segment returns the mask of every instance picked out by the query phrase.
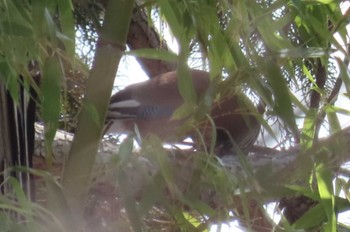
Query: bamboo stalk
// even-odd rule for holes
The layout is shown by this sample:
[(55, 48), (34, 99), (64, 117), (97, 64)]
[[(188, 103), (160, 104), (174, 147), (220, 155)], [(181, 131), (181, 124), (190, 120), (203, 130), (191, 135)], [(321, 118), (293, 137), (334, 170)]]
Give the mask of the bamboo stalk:
[(93, 66), (90, 72), (85, 95), (81, 112), (79, 116), (79, 120), (75, 136), (63, 175), (63, 182), (64, 192), (68, 202), (74, 212), (81, 212), (86, 199), (90, 181), (90, 177), (95, 160), (109, 103), (114, 80), (118, 67), (121, 58), (124, 53), (127, 34), (128, 32), (132, 11), (134, 4), (134, 0), (109, 0), (107, 7), (103, 26), (99, 34), (99, 38), (97, 43)]

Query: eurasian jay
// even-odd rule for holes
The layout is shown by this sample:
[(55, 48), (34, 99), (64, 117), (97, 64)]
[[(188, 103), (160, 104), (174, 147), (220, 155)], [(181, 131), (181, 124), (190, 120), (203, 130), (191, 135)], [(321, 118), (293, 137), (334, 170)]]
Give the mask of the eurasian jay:
[[(135, 132), (135, 125), (143, 138), (151, 134), (155, 135), (164, 141), (173, 141), (177, 134), (177, 129), (185, 123), (186, 119), (176, 120), (171, 118), (174, 111), (184, 103), (184, 101), (178, 89), (177, 80), (177, 73), (174, 71), (165, 73), (146, 81), (130, 85), (112, 96), (109, 109), (107, 116), (107, 124), (109, 121), (108, 133), (126, 133)], [(219, 147), (221, 153), (227, 153), (233, 146), (232, 142), (238, 146), (242, 151), (247, 151), (252, 144), (256, 141), (260, 130), (260, 123), (242, 100), (242, 96), (234, 95), (232, 96), (225, 96), (214, 102), (209, 113), (216, 127), (217, 135), (216, 147)], [(204, 96), (210, 85), (209, 73), (204, 71), (195, 70), (191, 70), (190, 75), (192, 79), (193, 85), (199, 99)], [(209, 119), (198, 123), (199, 130), (205, 134), (203, 138), (208, 138), (210, 127)], [(193, 131), (186, 135), (194, 135)]]

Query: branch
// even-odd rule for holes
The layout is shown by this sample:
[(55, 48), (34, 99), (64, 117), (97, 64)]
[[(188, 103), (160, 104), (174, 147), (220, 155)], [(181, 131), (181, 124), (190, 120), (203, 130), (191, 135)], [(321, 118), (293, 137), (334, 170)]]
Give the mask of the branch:
[[(284, 151), (278, 151), (269, 148), (255, 147), (253, 154), (243, 157), (226, 156), (218, 160), (222, 170), (227, 170), (230, 179), (241, 179), (245, 185), (238, 188), (240, 190), (245, 190), (242, 197), (250, 200), (246, 203), (242, 202), (241, 197), (242, 192), (236, 190), (230, 194), (232, 203), (228, 205), (227, 198), (222, 196), (222, 192), (218, 191), (215, 186), (198, 186), (198, 179), (194, 178), (194, 174), (199, 170), (203, 171), (203, 166), (198, 165), (198, 157), (193, 151), (169, 150), (166, 159), (170, 162), (167, 171), (174, 175), (171, 185), (167, 186), (168, 191), (162, 190), (162, 185), (158, 186), (159, 176), (162, 172), (162, 166), (148, 156), (137, 154), (131, 154), (127, 159), (131, 161), (122, 166), (112, 162), (118, 154), (119, 145), (104, 139), (99, 146), (93, 179), (97, 180), (92, 186), (92, 192), (95, 188), (101, 193), (101, 185), (111, 185), (104, 180), (110, 179), (111, 170), (122, 168), (126, 178), (123, 182), (128, 184), (128, 193), (134, 200), (139, 200), (148, 193), (150, 186), (157, 186), (158, 190), (152, 190), (163, 194), (170, 202), (177, 201), (190, 190), (190, 194), (196, 194), (197, 199), (216, 209), (226, 209), (230, 207), (236, 208), (242, 223), (248, 225), (254, 220), (253, 227), (262, 227), (266, 230), (260, 229), (256, 231), (271, 231), (271, 224), (260, 204), (276, 201), (289, 194), (285, 186), (299, 180), (303, 180), (303, 176), (308, 176), (313, 166), (313, 162), (326, 148), (330, 163), (329, 167), (339, 168), (340, 165), (349, 160), (350, 126), (319, 142), (318, 144), (306, 151), (302, 151), (298, 146)], [(73, 135), (63, 131), (58, 131), (53, 146), (53, 152), (56, 158), (56, 163), (63, 163), (73, 140)], [(36, 124), (36, 156), (43, 155), (44, 131), (42, 126)], [(117, 191), (111, 198), (120, 197), (121, 188), (117, 182), (117, 187), (112, 192)], [(116, 182), (115, 174), (112, 174), (113, 178), (112, 183)], [(119, 156), (118, 160), (125, 158)], [(204, 182), (208, 185), (211, 181)]]
[[(255, 176), (259, 182), (260, 188), (265, 189), (275, 188), (284, 189), (283, 185), (287, 183), (290, 184), (290, 179), (293, 178), (293, 174), (302, 172), (301, 167), (305, 167), (309, 161), (312, 169), (313, 162), (320, 154), (320, 152), (326, 148), (328, 152), (328, 157), (331, 163), (330, 167), (338, 168), (345, 162), (350, 160), (349, 154), (350, 148), (350, 126), (321, 141), (306, 151), (301, 151), (299, 147), (294, 147), (284, 151), (278, 151), (268, 148), (254, 147), (254, 153), (244, 158), (251, 169), (251, 173), (259, 173), (262, 169), (267, 177), (271, 178), (269, 182), (265, 182), (264, 177)], [(134, 155), (133, 165), (130, 164), (126, 169), (127, 176), (134, 192), (131, 194), (137, 199), (142, 195), (145, 185), (160, 169), (158, 165), (150, 160), (146, 156)], [(169, 159), (172, 167), (176, 167), (176, 185), (183, 186), (182, 190), (183, 192), (191, 180), (191, 170), (193, 170), (195, 164), (191, 159), (193, 151), (170, 150), (169, 153)], [(72, 143), (73, 135), (62, 131), (58, 131), (53, 146), (54, 154), (58, 163), (63, 162)], [(233, 177), (241, 177), (247, 175), (245, 168), (242, 164), (240, 157), (229, 156), (225, 156), (218, 161), (222, 167), (228, 170)], [(97, 159), (97, 165), (108, 163), (117, 153), (119, 145), (103, 140), (99, 147)], [(35, 154), (40, 156), (44, 153), (41, 145), (44, 139), (42, 126), (37, 124), (36, 127), (36, 147)], [(213, 202), (217, 196), (205, 193), (200, 197), (207, 202)], [(271, 195), (271, 192), (264, 192), (267, 201), (272, 201), (282, 196)], [(145, 176), (145, 170), (150, 176)], [(247, 186), (248, 189), (253, 186)]]
[[(158, 33), (155, 28), (149, 25), (149, 21), (146, 14), (144, 13), (143, 9), (135, 7), (132, 17), (127, 39), (127, 43), (131, 50), (135, 50), (143, 48), (150, 48), (157, 49), (168, 50), (166, 41), (162, 39)], [(136, 57), (136, 58), (143, 68), (143, 69), (149, 77), (154, 77), (167, 72), (171, 71), (176, 70), (176, 63), (173, 63), (160, 60), (149, 59)]]

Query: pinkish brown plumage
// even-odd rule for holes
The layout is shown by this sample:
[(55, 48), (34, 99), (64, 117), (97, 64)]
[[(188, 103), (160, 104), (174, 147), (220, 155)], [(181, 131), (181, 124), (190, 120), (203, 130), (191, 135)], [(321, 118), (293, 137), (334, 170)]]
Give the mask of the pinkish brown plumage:
[[(177, 72), (168, 72), (141, 83), (133, 84), (118, 92), (112, 96), (109, 111), (107, 116), (107, 120), (113, 122), (108, 131), (113, 133), (128, 133), (133, 132), (136, 125), (142, 137), (146, 137), (151, 134), (155, 135), (165, 141), (174, 141), (177, 136), (177, 130), (186, 120), (175, 120), (171, 119), (173, 112), (185, 102), (178, 90), (177, 77)], [(209, 112), (216, 126), (217, 132), (217, 145), (225, 153), (232, 148), (231, 137), (238, 147), (245, 151), (256, 141), (260, 128), (260, 123), (245, 104), (247, 98), (242, 95), (234, 95), (232, 96), (224, 96), (218, 101), (214, 102)], [(191, 70), (190, 75), (192, 79), (193, 85), (199, 99), (204, 96), (210, 84), (209, 72), (196, 70)], [(209, 120), (204, 120), (198, 123), (198, 127), (203, 134), (206, 141), (210, 141), (211, 128)], [(186, 135), (194, 135), (193, 131), (189, 131)]]

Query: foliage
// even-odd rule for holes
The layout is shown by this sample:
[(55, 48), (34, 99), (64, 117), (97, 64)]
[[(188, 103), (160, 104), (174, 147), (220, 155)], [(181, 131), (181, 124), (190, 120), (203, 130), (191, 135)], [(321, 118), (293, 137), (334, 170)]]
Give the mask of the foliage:
[[(138, 8), (148, 13), (150, 22), (154, 23), (152, 12), (158, 12), (162, 23), (167, 24), (179, 45), (178, 55), (154, 50), (136, 51), (130, 54), (155, 58), (176, 60), (181, 77), (180, 90), (187, 103), (195, 105), (197, 101), (186, 77), (190, 60), (200, 52), (201, 66), (210, 71), (210, 75), (215, 83), (224, 77), (226, 85), (218, 85), (214, 92), (218, 95), (239, 89), (245, 89), (262, 99), (268, 106), (262, 136), (271, 138), (266, 145), (262, 139), (261, 144), (266, 147), (272, 143), (278, 150), (298, 147), (298, 158), (294, 163), (298, 168), (279, 176), (268, 166), (255, 171), (245, 157), (238, 157), (242, 169), (240, 176), (232, 176), (230, 171), (222, 166), (222, 160), (205, 153), (198, 152), (184, 158), (175, 167), (168, 153), (156, 138), (143, 142), (142, 153), (155, 167), (152, 174), (138, 162), (138, 155), (130, 155), (134, 146), (129, 138), (122, 143), (117, 156), (107, 167), (112, 187), (117, 181), (120, 195), (118, 199), (125, 209), (125, 213), (120, 218), (128, 219), (129, 225), (113, 224), (113, 217), (107, 228), (140, 231), (147, 229), (151, 231), (160, 224), (154, 225), (154, 218), (166, 219), (170, 224), (168, 231), (206, 231), (211, 224), (232, 221), (232, 211), (247, 228), (256, 229), (251, 206), (253, 201), (255, 211), (264, 212), (263, 205), (273, 200), (291, 196), (302, 195), (312, 200), (313, 207), (295, 222), (282, 219), (276, 229), (337, 231), (345, 228), (338, 219), (338, 213), (349, 209), (349, 185), (347, 179), (350, 174), (339, 166), (349, 160), (347, 139), (337, 135), (343, 129), (338, 114), (349, 115), (349, 109), (333, 105), (343, 85), (345, 90), (344, 97), (349, 98), (350, 83), (347, 69), (348, 63), (348, 34), (349, 8), (343, 14), (341, 8), (349, 1), (326, 1), (280, 0), (268, 1), (186, 0), (153, 1), (138, 1)], [(14, 99), (19, 99), (17, 88), (21, 85), (34, 87), (39, 97), (40, 115), (46, 128), (45, 138), (47, 163), (51, 164), (51, 146), (60, 121), (67, 113), (74, 118), (77, 111), (83, 110), (79, 123), (82, 128), (77, 134), (70, 158), (75, 159), (65, 167), (63, 187), (46, 174), (30, 170), (34, 174), (46, 180), (47, 205), (29, 202), (19, 188), (16, 179), (7, 180), (13, 188), (13, 196), (1, 196), (0, 226), (2, 231), (36, 231), (52, 229), (59, 231), (73, 231), (89, 224), (83, 222), (84, 214), (75, 208), (83, 208), (85, 202), (94, 160), (115, 72), (122, 54), (119, 49), (114, 55), (108, 50), (99, 51), (100, 47), (96, 46), (97, 53), (89, 76), (90, 86), (84, 94), (70, 83), (82, 84), (82, 77), (87, 75), (80, 62), (84, 61), (87, 68), (92, 64), (82, 57), (79, 62), (75, 57), (75, 38), (80, 33), (90, 47), (95, 49), (95, 42), (102, 39), (108, 44), (124, 45), (130, 12), (122, 12), (121, 8), (112, 8), (113, 4), (120, 5), (124, 1), (109, 1), (110, 6), (104, 1), (75, 1), (73, 14), (73, 3), (68, 0), (53, 1), (1, 0), (0, 5), (0, 81), (5, 84)], [(142, 194), (135, 197), (129, 167), (134, 167), (145, 178)], [(27, 65), (33, 61), (37, 62), (37, 72), (41, 73), (40, 84), (32, 78), (32, 71)], [(189, 178), (181, 182), (185, 186), (179, 186), (179, 173), (189, 172)], [(320, 140), (324, 133), (328, 136), (335, 133), (335, 140)], [(18, 225), (14, 222), (20, 219), (10, 216), (15, 211), (24, 222)], [(100, 100), (95, 98), (97, 89), (104, 93)], [(82, 94), (87, 100), (79, 110)], [(328, 132), (320, 133), (322, 127), (328, 128)], [(119, 25), (113, 20), (113, 16), (118, 17)], [(117, 9), (122, 13), (113, 14)], [(345, 198), (341, 198), (341, 192), (345, 194)], [(53, 219), (54, 223), (44, 223)], [(160, 226), (159, 231), (167, 227)], [(22, 82), (19, 75), (24, 77)]]

